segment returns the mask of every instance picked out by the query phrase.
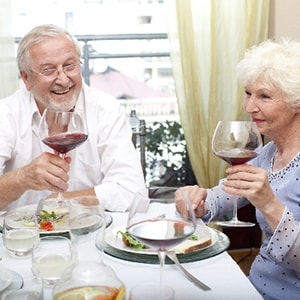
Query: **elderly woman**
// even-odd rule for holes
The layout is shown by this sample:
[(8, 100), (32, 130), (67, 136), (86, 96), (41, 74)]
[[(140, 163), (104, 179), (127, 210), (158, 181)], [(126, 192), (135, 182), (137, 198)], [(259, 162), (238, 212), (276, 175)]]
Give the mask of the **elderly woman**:
[(261, 134), (267, 136), (271, 141), (265, 145), (260, 155), (249, 164), (238, 165), (227, 168), (227, 179), (214, 188), (206, 189), (195, 186), (187, 186), (180, 189), (176, 192), (176, 197), (181, 197), (182, 190), (186, 190), (192, 199), (197, 216), (206, 221), (216, 220), (231, 211), (234, 199), (238, 198), (240, 207), (250, 202), (256, 207), (256, 216), (261, 228), (265, 233), (266, 238), (261, 246), (260, 251), (252, 265), (249, 278), (264, 299), (299, 299), (300, 285), (300, 43), (289, 41), (278, 43), (266, 41), (259, 45), (249, 50), (238, 66), (238, 77), (245, 89), (244, 107), (258, 127)]

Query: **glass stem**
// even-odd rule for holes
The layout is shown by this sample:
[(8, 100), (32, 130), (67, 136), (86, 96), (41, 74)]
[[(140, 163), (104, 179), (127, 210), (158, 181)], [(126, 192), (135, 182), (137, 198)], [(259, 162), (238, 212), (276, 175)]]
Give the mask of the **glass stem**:
[[(57, 199), (57, 203), (61, 205), (62, 205), (64, 201), (65, 200), (62, 192), (58, 192)], [(55, 151), (55, 154), (59, 155), (62, 159), (65, 159), (66, 155), (66, 153), (60, 153)]]
[(163, 270), (165, 262), (166, 255), (166, 251), (164, 250), (158, 250), (158, 254), (160, 266), (160, 288), (162, 292), (163, 284)]
[(57, 202), (60, 204), (62, 204), (64, 200), (64, 198), (62, 192), (58, 192), (57, 198)]
[(235, 198), (233, 205), (233, 213), (232, 222), (236, 222), (234, 223), (238, 222), (237, 209), (237, 201)]
[[(231, 222), (234, 223), (238, 223), (239, 219), (238, 221), (237, 210), (237, 201), (235, 198), (233, 205), (233, 214)], [(233, 165), (231, 164), (230, 164), (231, 166)]]

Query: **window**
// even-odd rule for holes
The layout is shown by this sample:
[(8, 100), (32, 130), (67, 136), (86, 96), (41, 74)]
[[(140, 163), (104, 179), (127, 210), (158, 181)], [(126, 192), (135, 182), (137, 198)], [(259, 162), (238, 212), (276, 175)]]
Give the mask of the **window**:
[[(178, 119), (177, 109), (173, 109), (176, 105), (175, 92), (169, 55), (169, 46), (167, 38), (163, 12), (163, 1), (135, 0), (78, 0), (72, 1), (42, 0), (12, 0), (14, 32), (16, 38), (21, 37), (34, 26), (45, 23), (54, 23), (67, 28), (71, 32), (81, 41), (82, 49), (86, 48), (88, 53), (87, 57), (83, 57), (86, 66), (82, 66), (86, 82), (94, 87), (105, 91), (120, 99), (127, 108), (127, 114), (132, 109), (136, 110), (140, 118), (145, 118), (147, 123), (153, 121), (156, 114), (158, 119)], [(166, 107), (173, 107), (168, 113)], [(163, 38), (157, 38), (160, 34)], [(130, 39), (125, 39), (127, 35)]]
[[(17, 41), (34, 26), (46, 23), (54, 23), (68, 29), (80, 42), (83, 52), (83, 63), (82, 69), (86, 84), (109, 93), (119, 99), (126, 109), (128, 116), (132, 110), (136, 111), (139, 118), (145, 120), (147, 125), (156, 122), (164, 123), (168, 121), (179, 121), (178, 111), (169, 52), (169, 44), (166, 32), (163, 1), (147, 0), (76, 0), (72, 1), (64, 0), (12, 0), (14, 32)], [(159, 176), (166, 171), (155, 157), (155, 167), (151, 161), (151, 167), (154, 171), (159, 170)], [(174, 176), (178, 177), (177, 170)], [(152, 176), (148, 181), (154, 180)], [(169, 156), (167, 160), (172, 161)]]

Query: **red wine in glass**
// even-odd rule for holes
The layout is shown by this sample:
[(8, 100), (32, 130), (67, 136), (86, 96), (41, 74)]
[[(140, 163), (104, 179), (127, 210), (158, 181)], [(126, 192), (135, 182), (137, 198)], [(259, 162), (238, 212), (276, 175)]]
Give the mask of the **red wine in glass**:
[[(61, 111), (49, 109), (46, 109), (42, 117), (39, 128), (39, 134), (42, 142), (54, 150), (54, 152), (64, 158), (67, 153), (72, 150), (84, 143), (88, 137), (88, 133), (86, 121), (84, 113), (82, 110), (73, 109), (69, 111)], [(57, 202), (61, 205), (64, 201), (62, 193), (58, 193)]]
[(216, 152), (215, 155), (227, 162), (228, 164), (233, 165), (243, 164), (247, 162), (256, 157), (258, 153), (252, 150), (228, 149), (230, 150), (221, 150)]
[[(160, 283), (151, 295), (147, 295), (149, 299), (158, 299), (154, 294), (158, 290), (162, 289), (163, 285), (162, 277), (164, 264), (167, 251), (173, 248), (185, 240), (195, 232), (196, 226), (196, 219), (192, 205), (188, 195), (184, 194), (182, 199), (176, 199), (173, 197), (166, 199), (161, 198), (157, 199), (150, 199), (143, 194), (137, 193), (129, 210), (128, 216), (127, 229), (130, 234), (139, 241), (156, 251), (158, 255), (160, 264)], [(140, 207), (141, 203), (151, 203), (147, 206)], [(185, 212), (183, 214), (181, 209), (184, 208)]]
[(88, 136), (87, 134), (81, 133), (61, 133), (56, 135), (45, 137), (42, 141), (56, 152), (61, 154), (65, 154), (70, 151), (77, 147), (87, 140)]
[[(212, 138), (212, 149), (215, 155), (231, 165), (237, 165), (246, 163), (257, 156), (262, 147), (262, 140), (261, 135), (255, 123), (250, 121), (220, 121), (217, 125)], [(237, 213), (237, 204), (235, 200), (233, 208), (233, 216), (231, 220), (227, 221), (217, 221), (216, 224), (227, 227), (250, 227), (256, 225), (251, 222), (245, 222), (238, 220)]]

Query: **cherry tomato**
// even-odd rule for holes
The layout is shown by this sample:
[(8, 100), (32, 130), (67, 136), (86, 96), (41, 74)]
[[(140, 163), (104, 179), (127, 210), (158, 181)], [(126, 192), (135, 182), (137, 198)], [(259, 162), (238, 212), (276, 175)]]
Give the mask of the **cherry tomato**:
[(40, 224), (38, 225), (40, 225), (40, 229), (44, 231), (52, 231), (54, 228), (53, 224), (51, 224), (53, 223), (47, 220), (41, 220)]

